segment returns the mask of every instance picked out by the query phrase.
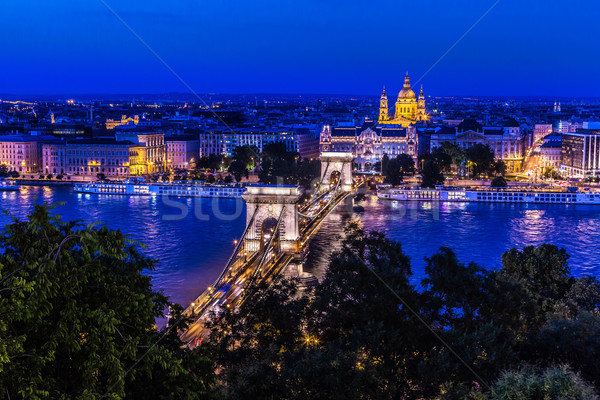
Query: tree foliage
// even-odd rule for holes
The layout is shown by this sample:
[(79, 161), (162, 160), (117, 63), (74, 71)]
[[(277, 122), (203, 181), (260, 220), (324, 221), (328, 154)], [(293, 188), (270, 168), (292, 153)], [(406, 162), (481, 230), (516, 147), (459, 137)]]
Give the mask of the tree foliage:
[[(425, 260), (425, 275), (418, 289), (412, 279), (411, 263), (399, 243), (378, 232), (365, 232), (355, 220), (345, 227), (340, 249), (333, 254), (321, 283), (314, 288), (301, 288), (297, 280), (280, 278), (269, 285), (247, 286), (242, 304), (213, 314), (207, 323), (212, 330), (209, 340), (193, 351), (183, 346), (178, 334), (187, 324), (180, 307), (170, 303), (162, 293), (151, 289), (150, 278), (141, 271), (152, 270), (156, 262), (141, 254), (138, 246), (118, 231), (61, 220), (49, 214), (47, 208), (37, 205), (28, 222), (16, 220), (0, 234), (0, 392), (15, 398), (142, 398), (307, 399), (529, 399), (596, 398), (592, 384), (600, 383), (600, 280), (589, 276), (571, 277), (566, 250), (550, 245), (509, 250), (503, 255), (501, 268), (492, 271), (474, 263), (463, 263), (451, 249), (444, 247)], [(169, 307), (173, 317), (167, 327), (159, 331), (153, 324)]]
[(458, 168), (465, 162), (466, 158), (466, 154), (465, 149), (459, 146), (458, 144), (449, 142), (442, 142), (441, 150), (442, 148), (443, 152), (449, 156), (453, 165)]
[(53, 399), (124, 398), (155, 398), (160, 399), (197, 398), (209, 392), (213, 379), (212, 364), (204, 353), (205, 349), (192, 352), (183, 348), (177, 335), (187, 322), (160, 330), (155, 327), (155, 319), (165, 317), (164, 310), (171, 307), (173, 316), (179, 320), (181, 308), (170, 303), (162, 293), (151, 288), (150, 277), (141, 272), (154, 270), (155, 261), (140, 253), (139, 246), (119, 231), (112, 231), (104, 226), (84, 225), (77, 221), (63, 222), (59, 217), (51, 215), (47, 207), (36, 205), (27, 222), (16, 219), (4, 228), (0, 237), (0, 393), (11, 398)]
[(440, 163), (433, 158), (426, 158), (423, 164), (423, 167), (421, 172), (422, 178), (422, 182), (421, 186), (424, 187), (430, 188), (444, 183), (445, 180)]
[(209, 170), (214, 171), (218, 170), (223, 167), (226, 162), (225, 157), (221, 155), (214, 154), (210, 154), (210, 155), (199, 158), (196, 164), (196, 170)]
[(490, 184), (491, 187), (500, 188), (504, 188), (508, 186), (507, 182), (505, 178), (501, 176), (498, 176), (493, 179)]
[(415, 164), (413, 159), (410, 155), (406, 154), (401, 154), (396, 157), (390, 160), (386, 161), (384, 173), (386, 178), (386, 182), (387, 182), (393, 185), (399, 185), (403, 180), (406, 175), (410, 175), (414, 174), (415, 170)]
[(552, 400), (567, 399), (579, 399), (594, 400), (598, 398), (593, 387), (570, 369), (564, 366), (541, 370), (529, 367), (503, 372), (499, 379), (494, 383), (494, 386), (489, 395), (481, 398), (485, 399), (495, 400), (546, 399)]
[(246, 164), (242, 161), (238, 160), (234, 160), (229, 167), (228, 171), (232, 174), (233, 174), (235, 178), (238, 182), (242, 180), (242, 176), (247, 178), (249, 176), (249, 172)]
[(302, 159), (297, 152), (288, 151), (285, 142), (275, 142), (265, 145), (261, 154), (261, 163), (259, 173), (259, 181), (266, 184), (279, 184), (300, 185), (306, 188), (310, 188), (313, 181), (320, 177), (320, 162), (316, 160)]
[(504, 162), (495, 160), (495, 152), (487, 145), (479, 144), (475, 144), (466, 150), (466, 157), (471, 167), (471, 173), (477, 177), (484, 175), (488, 175), (488, 176), (496, 174), (504, 175), (506, 172), (506, 166)]
[[(504, 256), (502, 268), (496, 271), (487, 270), (473, 263), (463, 264), (451, 249), (444, 248), (426, 260), (425, 278), (419, 291), (410, 283), (411, 266), (400, 245), (377, 232), (365, 232), (354, 222), (346, 228), (341, 249), (334, 254), (322, 283), (310, 291), (299, 291), (296, 282), (283, 280), (270, 287), (253, 288), (249, 295), (254, 301), (245, 301), (239, 309), (225, 312), (214, 326), (212, 341), (217, 349), (214, 356), (221, 371), (221, 394), (226, 398), (275, 398), (298, 399), (304, 398), (411, 399), (431, 398), (454, 399), (531, 398), (527, 397), (497, 397), (515, 376), (514, 385), (531, 382), (539, 393), (556, 396), (577, 393), (593, 394), (593, 387), (583, 381), (598, 382), (598, 369), (593, 360), (599, 356), (598, 317), (594, 312), (600, 303), (600, 284), (591, 278), (571, 279), (565, 251), (549, 245), (508, 251)], [(539, 365), (548, 368), (529, 375), (523, 373), (524, 365)], [(569, 364), (571, 368), (552, 369), (555, 364)], [(558, 379), (548, 386), (549, 377)]]

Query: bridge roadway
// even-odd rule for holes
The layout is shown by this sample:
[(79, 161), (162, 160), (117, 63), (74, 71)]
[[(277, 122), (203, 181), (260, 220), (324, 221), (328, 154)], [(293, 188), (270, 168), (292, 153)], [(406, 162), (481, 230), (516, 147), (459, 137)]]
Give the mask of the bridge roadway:
[[(339, 184), (322, 194), (313, 196), (314, 198), (305, 205), (299, 207), (299, 215), (303, 217), (299, 224), (300, 234), (295, 253), (278, 252), (275, 243), (276, 235), (272, 236), (267, 244), (263, 249), (253, 252), (246, 251), (244, 243), (245, 232), (232, 258), (217, 281), (203, 293), (185, 310), (184, 314), (193, 316), (194, 321), (188, 329), (182, 336), (183, 340), (191, 346), (197, 345), (200, 340), (208, 335), (205, 325), (206, 320), (209, 316), (211, 311), (220, 311), (225, 307), (229, 308), (238, 306), (245, 300), (244, 291), (248, 285), (261, 282), (271, 284), (294, 259), (302, 259), (305, 255), (310, 241), (318, 231), (323, 222), (332, 211), (354, 191), (340, 191)], [(281, 214), (278, 223), (273, 231), (277, 231), (281, 218)], [(361, 183), (354, 185), (353, 190)]]

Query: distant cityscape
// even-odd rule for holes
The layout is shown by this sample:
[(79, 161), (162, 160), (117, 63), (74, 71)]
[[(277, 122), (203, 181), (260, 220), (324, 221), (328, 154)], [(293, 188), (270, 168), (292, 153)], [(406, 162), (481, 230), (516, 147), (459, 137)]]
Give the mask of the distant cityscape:
[(255, 95), (146, 95), (123, 100), (123, 96), (96, 96), (85, 96), (52, 100), (48, 98), (18, 100), (14, 95), (0, 101), (0, 164), (17, 176), (27, 179), (52, 178), (82, 181), (103, 178), (115, 179), (196, 169), (201, 159), (214, 155), (232, 157), (235, 148), (243, 145), (256, 146), (259, 152), (269, 143), (284, 142), (288, 151), (295, 151), (304, 159), (317, 158), (322, 151), (352, 152), (355, 158), (354, 169), (363, 172), (377, 172), (385, 155), (391, 158), (407, 153), (415, 160), (447, 142), (466, 149), (476, 144), (489, 145), (497, 159), (505, 162), (508, 174), (519, 174), (533, 182), (549, 176), (577, 179), (595, 179), (600, 173), (600, 101), (592, 100), (521, 98), (516, 99), (425, 97), (422, 86), (418, 97), (412, 90), (408, 73), (397, 96), (384, 88), (381, 96)]

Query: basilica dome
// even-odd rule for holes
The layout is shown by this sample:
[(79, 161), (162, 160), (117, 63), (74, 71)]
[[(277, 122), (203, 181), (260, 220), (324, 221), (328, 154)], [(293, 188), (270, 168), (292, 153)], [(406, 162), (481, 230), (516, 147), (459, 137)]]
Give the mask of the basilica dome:
[(403, 88), (401, 89), (398, 95), (398, 99), (416, 99), (416, 96), (413, 90), (411, 89), (410, 80), (407, 71)]
[(414, 99), (417, 97), (416, 96), (413, 90), (409, 87), (402, 87), (404, 88), (400, 90), (398, 97), (400, 99)]

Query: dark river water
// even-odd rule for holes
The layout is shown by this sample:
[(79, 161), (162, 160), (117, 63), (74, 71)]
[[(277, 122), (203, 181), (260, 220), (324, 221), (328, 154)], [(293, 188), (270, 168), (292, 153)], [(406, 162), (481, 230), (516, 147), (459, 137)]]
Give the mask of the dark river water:
[[(430, 256), (441, 246), (448, 246), (454, 249), (463, 263), (473, 261), (489, 268), (499, 268), (502, 253), (510, 248), (551, 243), (566, 248), (571, 257), (569, 263), (574, 275), (589, 274), (598, 276), (600, 256), (600, 206), (452, 203), (404, 203), (380, 201), (373, 197), (361, 203), (365, 212), (351, 214), (336, 211), (329, 216), (312, 242), (306, 268), (319, 276), (324, 272), (328, 257), (338, 244), (343, 224), (351, 218), (359, 218), (366, 229), (383, 231), (391, 238), (401, 242), (405, 252), (412, 260), (415, 284), (423, 277), (424, 257)], [(71, 187), (46, 187), (24, 186), (17, 192), (0, 192), (0, 209), (5, 210), (20, 218), (24, 218), (36, 203), (64, 204), (58, 205), (54, 212), (63, 216), (65, 220), (79, 219), (103, 222), (113, 229), (119, 229), (147, 246), (146, 254), (159, 260), (157, 268), (152, 274), (155, 287), (162, 289), (176, 302), (186, 305), (216, 279), (233, 251), (235, 241), (243, 232), (245, 224), (245, 206), (242, 200), (179, 198), (165, 201), (161, 198), (108, 195), (75, 194)], [(0, 226), (11, 221), (8, 216), (0, 213)]]

